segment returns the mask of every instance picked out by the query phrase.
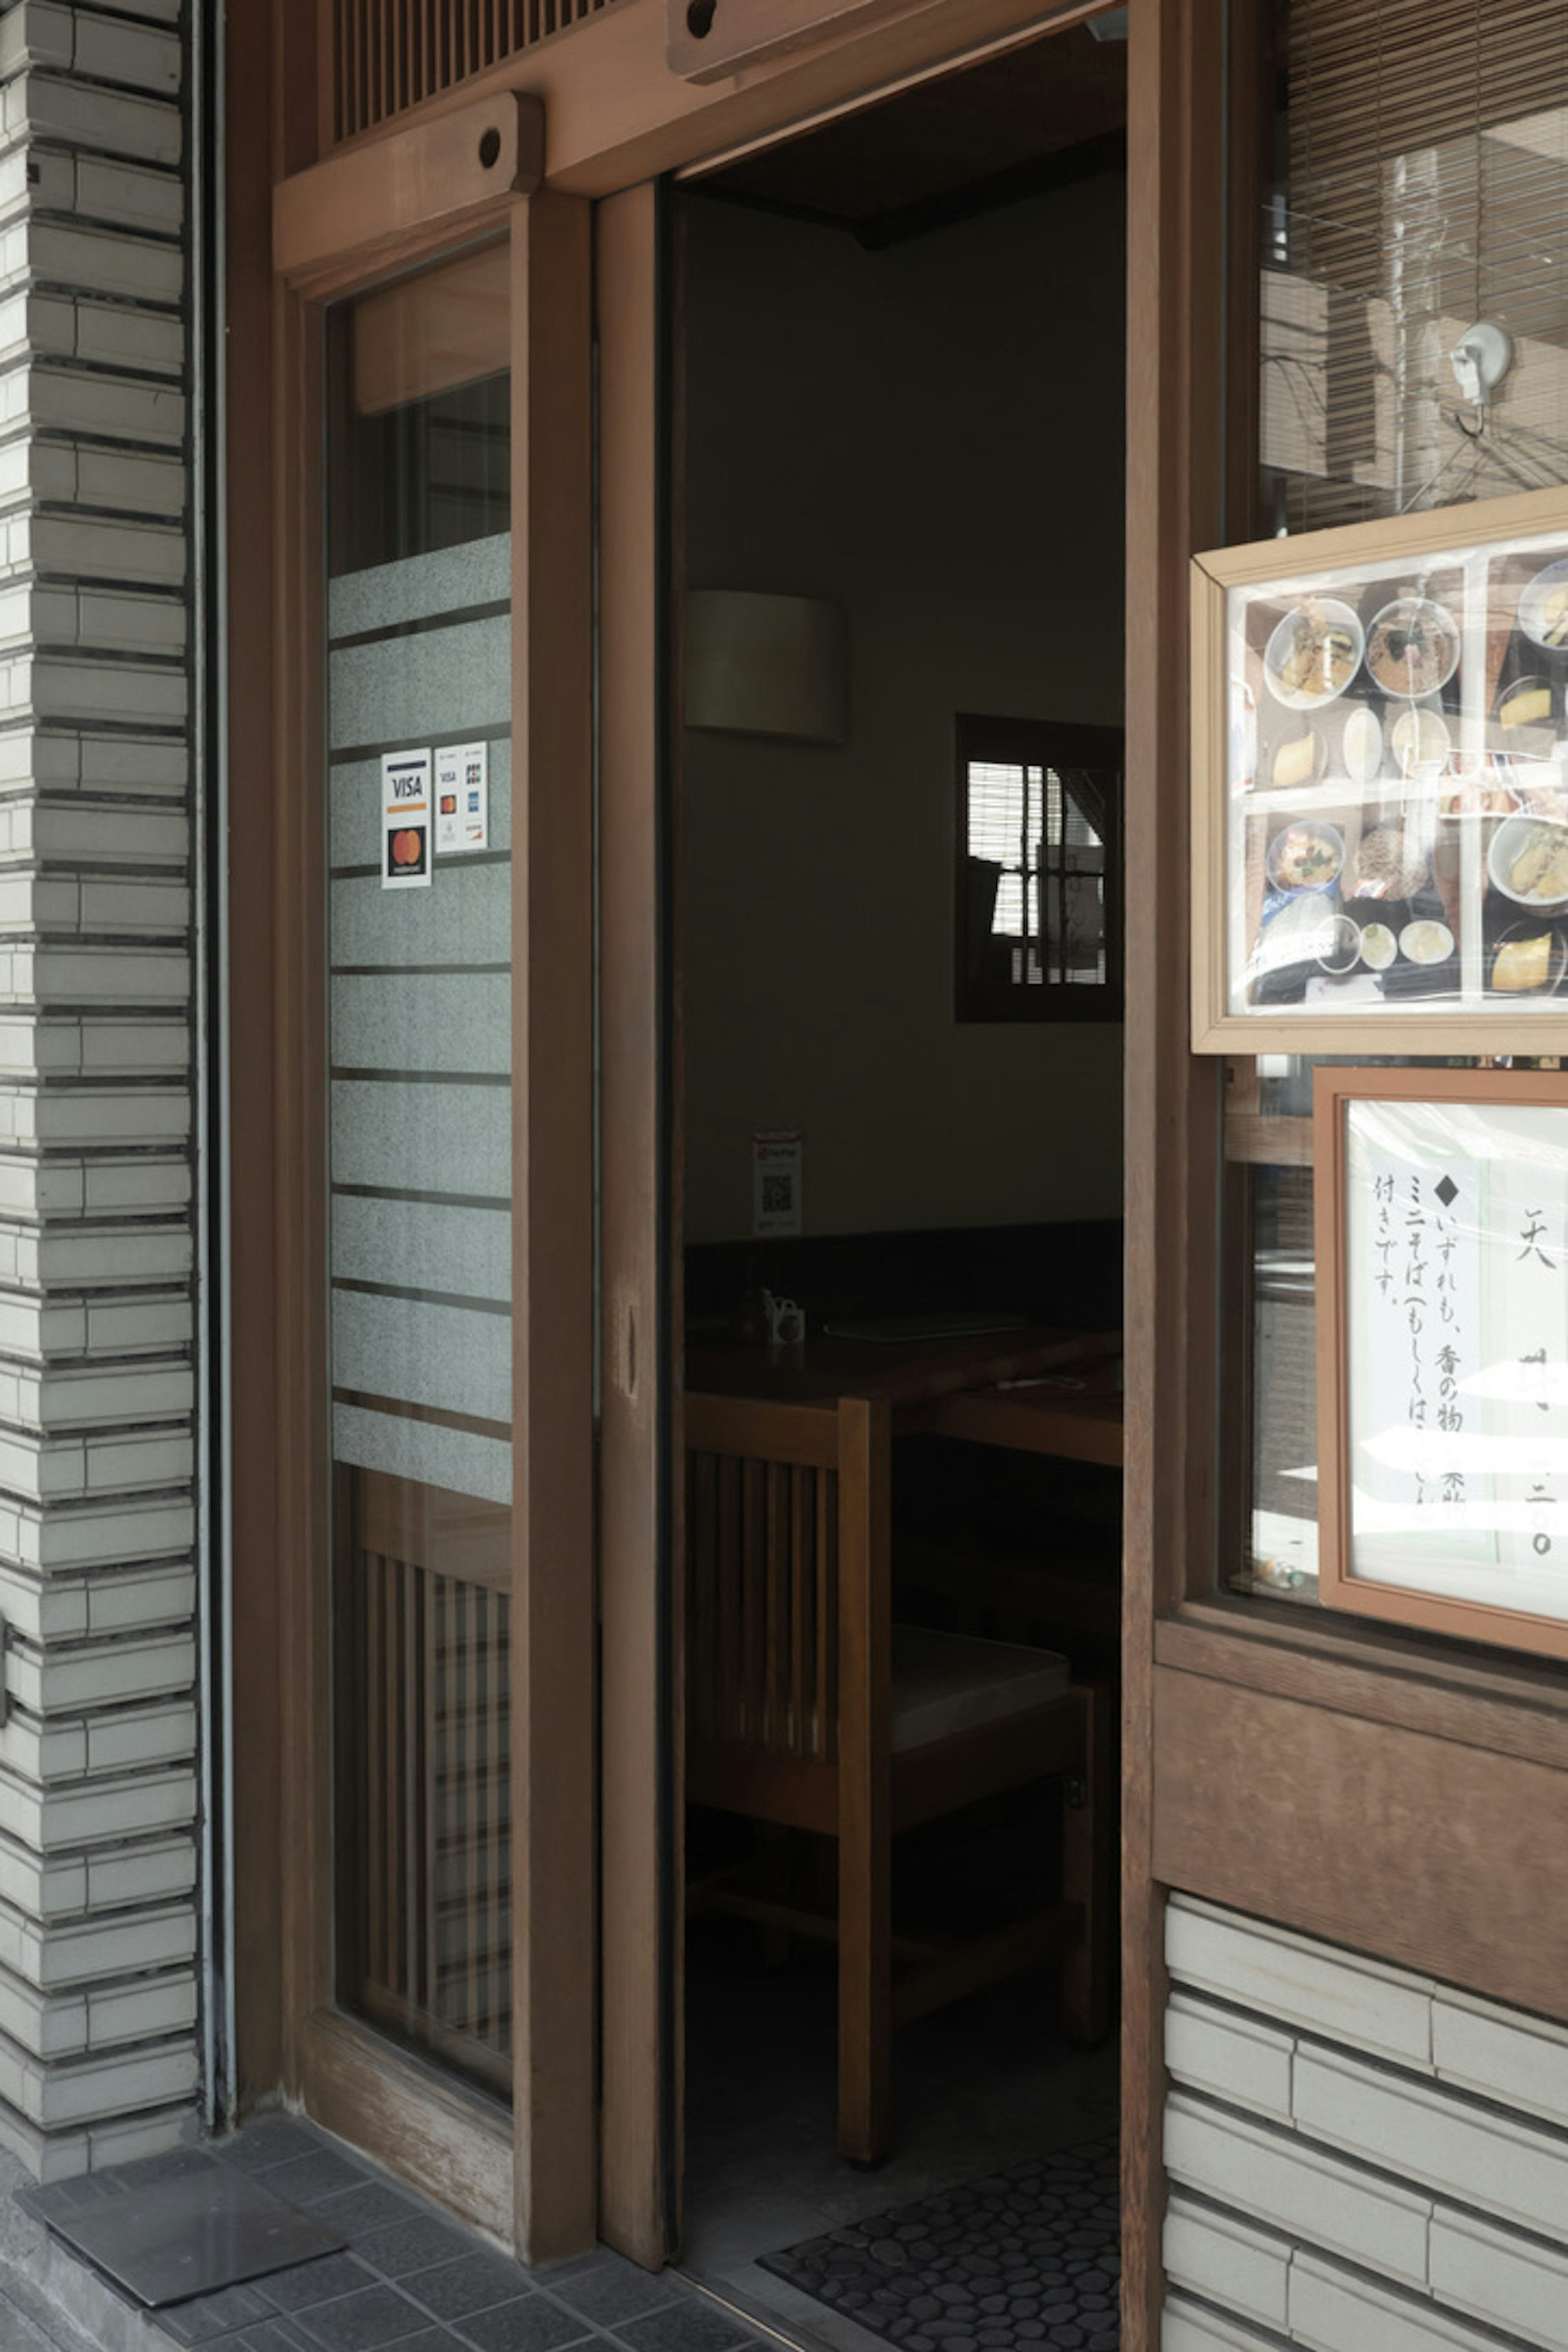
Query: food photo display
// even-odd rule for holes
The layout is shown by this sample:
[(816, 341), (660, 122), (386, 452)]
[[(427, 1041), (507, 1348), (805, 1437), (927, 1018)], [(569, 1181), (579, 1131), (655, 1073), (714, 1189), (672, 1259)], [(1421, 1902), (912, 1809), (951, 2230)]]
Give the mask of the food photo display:
[(1420, 544), (1410, 520), (1326, 535), (1335, 549), (1367, 552), (1256, 583), (1217, 574), (1331, 551), (1309, 539), (1201, 559), (1194, 675), (1198, 982), (1194, 1010), (1200, 1046), (1243, 1024), (1290, 1033), (1321, 1022), (1385, 1037), (1392, 1023), (1424, 1051), (1441, 1051), (1457, 1020), (1472, 1031), (1468, 1050), (1503, 1050), (1487, 1024), (1556, 1024), (1561, 1037), (1528, 1033), (1540, 1050), (1558, 1050), (1568, 1034), (1568, 512), (1554, 493), (1558, 528), (1467, 546)]

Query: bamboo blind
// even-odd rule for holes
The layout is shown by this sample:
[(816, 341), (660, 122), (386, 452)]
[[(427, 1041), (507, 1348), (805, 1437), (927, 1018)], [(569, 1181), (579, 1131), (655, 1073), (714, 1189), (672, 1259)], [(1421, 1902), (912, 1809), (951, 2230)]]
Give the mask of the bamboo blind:
[[(1262, 289), (1263, 446), (1278, 527), (1304, 530), (1545, 486), (1568, 478), (1568, 6), (1548, 0), (1293, 0), (1283, 33), (1286, 181), (1266, 198)], [(1486, 319), (1513, 337), (1514, 362), (1478, 436), (1478, 414), (1462, 401), (1449, 356), (1466, 329)]]
[(595, 15), (614, 0), (321, 0), (331, 82), (331, 117), (334, 139), (339, 142), (405, 113), (423, 101)]

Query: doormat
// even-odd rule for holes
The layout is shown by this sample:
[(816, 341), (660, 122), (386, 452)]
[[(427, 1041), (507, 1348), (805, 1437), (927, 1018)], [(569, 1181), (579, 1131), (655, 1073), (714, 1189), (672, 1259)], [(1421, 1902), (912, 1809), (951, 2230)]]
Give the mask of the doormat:
[(342, 2236), (248, 2178), (245, 2173), (199, 2150), (183, 2150), (17, 2193), (16, 2202), (147, 2309), (159, 2309), (300, 2264), (343, 2247)]
[(1119, 2345), (1119, 2171), (1117, 2141), (1112, 2137), (1087, 2143), (910, 2202), (761, 2260), (763, 2268), (909, 2352), (1113, 2352)]

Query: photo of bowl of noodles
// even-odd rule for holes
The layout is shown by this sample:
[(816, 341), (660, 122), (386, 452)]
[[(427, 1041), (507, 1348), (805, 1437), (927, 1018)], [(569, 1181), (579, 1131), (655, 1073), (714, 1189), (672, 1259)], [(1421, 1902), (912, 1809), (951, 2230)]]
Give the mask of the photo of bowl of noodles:
[(1451, 679), (1459, 660), (1460, 638), (1458, 624), (1447, 607), (1425, 597), (1406, 596), (1385, 605), (1374, 617), (1366, 636), (1366, 662), (1370, 675), (1385, 694), (1415, 698), (1436, 692)]
[(1327, 703), (1343, 692), (1356, 674), (1364, 652), (1364, 632), (1352, 608), (1334, 598), (1309, 596), (1282, 618), (1268, 639), (1264, 655), (1264, 674), (1276, 698), (1291, 709), (1310, 709)]
[(1316, 821), (1302, 821), (1286, 827), (1270, 841), (1267, 854), (1267, 872), (1274, 888), (1289, 894), (1325, 890), (1332, 887), (1344, 866), (1344, 838), (1334, 826)]

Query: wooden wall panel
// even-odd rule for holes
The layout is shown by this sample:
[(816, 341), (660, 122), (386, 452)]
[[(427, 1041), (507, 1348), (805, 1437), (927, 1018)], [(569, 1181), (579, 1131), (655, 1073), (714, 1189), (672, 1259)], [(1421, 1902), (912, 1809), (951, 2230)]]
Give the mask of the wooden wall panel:
[(1568, 1844), (1568, 1775), (1525, 1759), (1163, 1668), (1154, 1690), (1152, 1866), (1160, 1882), (1524, 2008), (1568, 2019), (1568, 1891), (1561, 1864)]

